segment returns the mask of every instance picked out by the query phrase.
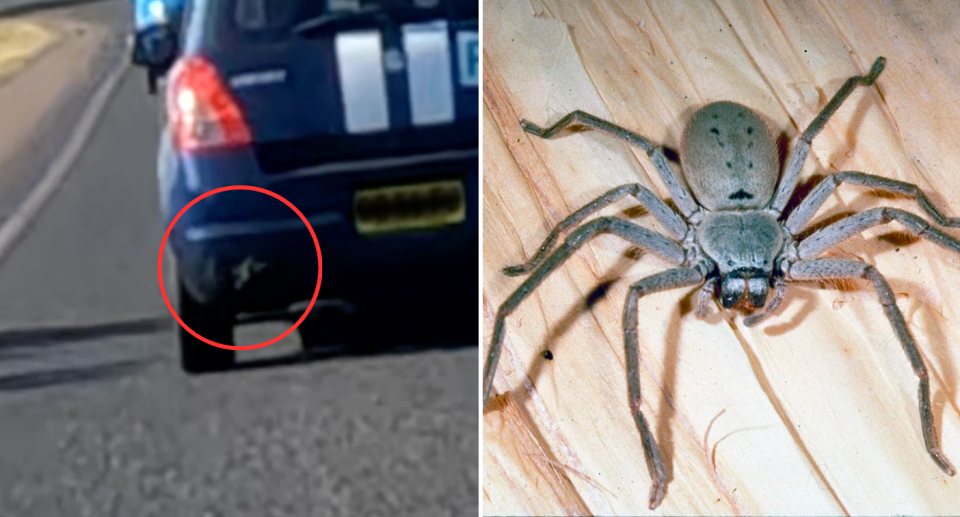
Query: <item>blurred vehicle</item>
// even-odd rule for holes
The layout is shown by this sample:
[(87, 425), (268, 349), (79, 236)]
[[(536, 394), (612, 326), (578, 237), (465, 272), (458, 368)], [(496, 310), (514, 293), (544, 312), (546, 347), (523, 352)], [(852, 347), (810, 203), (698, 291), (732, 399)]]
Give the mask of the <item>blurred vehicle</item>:
[(180, 36), (180, 26), (185, 0), (134, 0), (134, 31), (132, 35), (132, 51), (131, 60), (133, 64), (145, 68), (147, 74), (148, 88), (151, 94), (156, 93), (158, 81), (171, 67), (178, 53), (178, 43)]
[[(467, 295), (463, 309), (474, 319), (478, 297), (479, 209), (479, 93), (478, 0), (203, 0), (186, 4), (182, 53), (165, 83), (167, 121), (159, 149), (161, 204), (166, 225), (196, 196), (219, 187), (240, 184), (267, 188), (292, 202), (310, 220), (324, 254), (321, 298), (353, 300), (389, 310), (429, 293), (441, 307)], [(239, 314), (279, 314), (311, 298), (317, 281), (317, 256), (305, 225), (287, 206), (262, 193), (232, 190), (208, 197), (189, 209), (172, 229), (169, 244), (175, 259), (179, 317), (205, 338), (231, 345)], [(179, 340), (183, 370), (194, 373), (231, 368), (235, 352), (206, 344), (180, 328)], [(430, 324), (429, 313), (419, 324)]]

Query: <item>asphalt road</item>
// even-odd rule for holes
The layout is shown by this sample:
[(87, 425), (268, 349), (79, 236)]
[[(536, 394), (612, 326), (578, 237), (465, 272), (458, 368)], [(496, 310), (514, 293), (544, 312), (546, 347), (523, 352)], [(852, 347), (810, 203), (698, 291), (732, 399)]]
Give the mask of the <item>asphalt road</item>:
[[(155, 171), (155, 147), (159, 130), (154, 103), (146, 94), (142, 76), (133, 69), (127, 72), (72, 173), (23, 241), (0, 267), (0, 516), (154, 516), (463, 515), (478, 514), (478, 434), (477, 342), (435, 334), (418, 341), (415, 336), (356, 354), (350, 347), (307, 361), (260, 362), (259, 367), (191, 379), (180, 372), (174, 346), (174, 323), (162, 302), (156, 280), (156, 255), (163, 232), (158, 214)], [(239, 345), (280, 333), (285, 326), (277, 324), (242, 331)], [(272, 352), (288, 351), (296, 343), (278, 343)]]

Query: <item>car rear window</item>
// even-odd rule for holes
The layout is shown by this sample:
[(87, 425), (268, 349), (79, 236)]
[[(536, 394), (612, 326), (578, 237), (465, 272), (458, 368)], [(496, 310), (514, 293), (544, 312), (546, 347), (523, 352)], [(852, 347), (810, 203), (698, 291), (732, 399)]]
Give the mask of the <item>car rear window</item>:
[(293, 0), (236, 0), (233, 16), (233, 20), (237, 28), (243, 31), (257, 32), (281, 29), (291, 26), (297, 22), (299, 13), (309, 4), (320, 3), (315, 1)]
[(231, 16), (226, 17), (231, 20), (234, 30), (250, 34), (265, 33), (288, 33), (300, 24), (326, 16), (339, 16), (348, 17), (352, 14), (374, 9), (389, 13), (414, 10), (433, 11), (437, 10), (444, 11), (448, 18), (464, 20), (477, 19), (479, 0), (233, 0)]

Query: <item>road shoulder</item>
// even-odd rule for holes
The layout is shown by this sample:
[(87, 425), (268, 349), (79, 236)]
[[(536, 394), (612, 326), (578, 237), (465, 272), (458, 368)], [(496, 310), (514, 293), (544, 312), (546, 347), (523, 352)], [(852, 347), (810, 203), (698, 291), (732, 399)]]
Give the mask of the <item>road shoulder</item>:
[(57, 27), (51, 27), (42, 21), (21, 19), (0, 19), (0, 86), (7, 79), (13, 77), (19, 72), (63, 40), (60, 32)]
[(82, 113), (85, 105), (84, 99), (90, 95), (112, 66), (117, 66), (123, 46), (116, 31), (102, 25), (52, 16), (39, 16), (20, 23), (31, 23), (48, 31), (53, 39), (33, 57), (24, 57), (25, 62), (15, 74), (0, 79), (0, 113), (5, 114), (0, 121), (0, 225), (10, 216), (23, 198), (42, 178), (43, 172), (56, 157)]

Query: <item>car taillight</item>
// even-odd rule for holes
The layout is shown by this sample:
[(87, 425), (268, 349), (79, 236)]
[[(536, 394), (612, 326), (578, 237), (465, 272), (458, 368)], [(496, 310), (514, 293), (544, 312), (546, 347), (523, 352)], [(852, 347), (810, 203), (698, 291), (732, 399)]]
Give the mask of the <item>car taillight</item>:
[(179, 61), (170, 72), (170, 83), (167, 93), (168, 118), (176, 147), (181, 150), (192, 151), (233, 147), (246, 145), (251, 142), (251, 133), (239, 106), (212, 63), (202, 57), (190, 56)]

